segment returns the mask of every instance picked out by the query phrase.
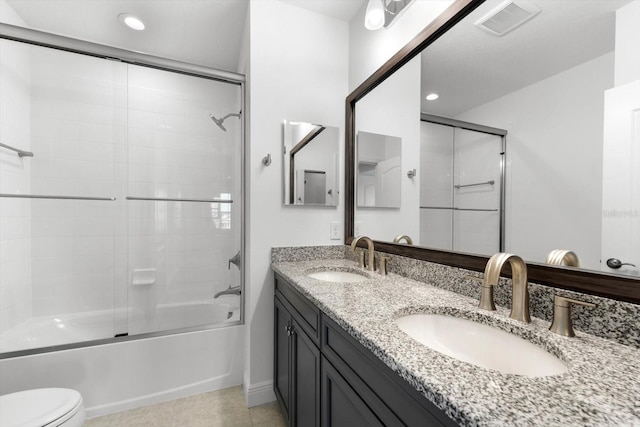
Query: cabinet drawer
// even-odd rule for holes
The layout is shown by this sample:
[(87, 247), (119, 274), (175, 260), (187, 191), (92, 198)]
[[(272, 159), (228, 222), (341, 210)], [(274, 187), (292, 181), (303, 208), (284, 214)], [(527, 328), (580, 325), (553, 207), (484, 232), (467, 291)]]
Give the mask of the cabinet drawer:
[(290, 306), (289, 309), (299, 325), (304, 331), (314, 342), (319, 347), (320, 315), (320, 310), (298, 291), (289, 284), (281, 276), (275, 273), (275, 294), (282, 300)]
[(376, 409), (379, 417), (389, 419), (397, 419), (400, 425), (415, 426), (456, 426), (456, 423), (401, 378), (367, 349), (359, 343), (338, 325), (323, 315), (322, 324), (321, 351), (330, 362), (349, 380), (348, 376), (355, 376), (350, 382), (354, 389), (368, 402), (384, 402), (384, 408)]

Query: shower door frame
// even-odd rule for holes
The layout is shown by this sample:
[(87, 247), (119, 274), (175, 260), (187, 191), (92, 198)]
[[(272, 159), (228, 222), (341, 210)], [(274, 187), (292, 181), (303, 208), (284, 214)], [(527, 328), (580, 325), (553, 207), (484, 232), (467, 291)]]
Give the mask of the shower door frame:
[(505, 202), (506, 194), (505, 190), (506, 182), (506, 138), (508, 131), (506, 130), (445, 117), (424, 113), (420, 113), (420, 121), (431, 123), (467, 130), (493, 135), (501, 137), (500, 168), (500, 176), (499, 213), (499, 252), (504, 252), (505, 244)]
[[(245, 189), (246, 136), (245, 109), (246, 102), (245, 75), (169, 59), (86, 41), (3, 23), (0, 23), (0, 39), (4, 39), (108, 60), (118, 61), (127, 64), (134, 65), (237, 85), (240, 89), (241, 114), (240, 119), (241, 156), (240, 163), (240, 189)], [(202, 325), (192, 327), (132, 335), (126, 335), (100, 339), (0, 353), (0, 360), (64, 350), (143, 339), (218, 328), (218, 326)], [(240, 224), (240, 252), (242, 260), (246, 259), (246, 191), (241, 191)], [(241, 292), (240, 297), (240, 320), (232, 326), (245, 324), (245, 262), (240, 269)]]

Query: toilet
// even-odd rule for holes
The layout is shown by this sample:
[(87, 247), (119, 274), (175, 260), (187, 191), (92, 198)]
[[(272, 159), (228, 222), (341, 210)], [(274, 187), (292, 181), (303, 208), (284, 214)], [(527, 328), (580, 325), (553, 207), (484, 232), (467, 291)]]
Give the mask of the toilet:
[(56, 427), (60, 426), (69, 427), (82, 427), (86, 416), (82, 398), (79, 392), (64, 388), (44, 388), (23, 391), (0, 396), (0, 427)]

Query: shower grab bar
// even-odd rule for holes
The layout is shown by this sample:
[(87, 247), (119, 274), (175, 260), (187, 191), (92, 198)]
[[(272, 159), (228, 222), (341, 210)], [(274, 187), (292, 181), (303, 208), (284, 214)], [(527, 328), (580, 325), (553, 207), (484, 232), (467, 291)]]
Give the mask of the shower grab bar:
[(0, 147), (1, 147), (14, 151), (18, 154), (19, 157), (32, 157), (35, 155), (31, 152), (22, 150), (5, 144), (0, 143)]
[(495, 183), (495, 181), (493, 180), (489, 180), (489, 181), (478, 183), (469, 184), (463, 185), (454, 185), (454, 188), (458, 189), (466, 187), (478, 186), (483, 185), (494, 185)]
[(125, 200), (131, 200), (154, 201), (163, 201), (186, 202), (192, 202), (215, 203), (233, 203), (233, 200), (221, 199), (195, 199), (173, 198), (157, 198), (141, 197), (137, 197), (127, 196)]
[(11, 198), (41, 199), (69, 200), (81, 200), (104, 201), (114, 201), (117, 199), (114, 197), (82, 197), (70, 196), (48, 195), (34, 195), (18, 194), (14, 194), (0, 193), (0, 197)]
[(499, 210), (497, 209), (489, 209), (469, 208), (447, 207), (425, 206), (420, 206), (420, 209), (433, 209), (448, 210), (465, 211), (469, 211), (490, 212), (496, 212)]

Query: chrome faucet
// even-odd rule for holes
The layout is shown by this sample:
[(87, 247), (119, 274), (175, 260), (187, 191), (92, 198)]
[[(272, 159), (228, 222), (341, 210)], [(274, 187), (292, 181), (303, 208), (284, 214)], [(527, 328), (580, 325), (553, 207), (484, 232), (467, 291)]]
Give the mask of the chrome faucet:
[(214, 295), (214, 299), (215, 299), (223, 295), (239, 295), (241, 294), (241, 290), (240, 286), (237, 286), (233, 287), (230, 285), (227, 289), (219, 292)]
[(500, 276), (500, 272), (506, 262), (510, 262), (512, 273), (512, 285), (513, 283), (511, 318), (527, 323), (531, 322), (529, 311), (529, 298), (527, 278), (527, 268), (525, 263), (521, 257), (507, 253), (497, 253), (490, 258), (485, 268), (480, 301), (480, 308), (491, 310), (495, 310), (495, 306), (493, 300), (493, 286), (497, 286)]
[[(364, 236), (358, 236), (353, 239), (351, 246), (351, 250), (355, 252), (357, 245), (360, 240), (364, 240), (367, 244), (368, 250), (368, 261), (366, 265), (370, 271), (375, 271), (375, 265), (374, 244), (371, 238)], [(365, 267), (364, 254), (363, 252), (360, 258), (360, 267), (363, 268)]]

